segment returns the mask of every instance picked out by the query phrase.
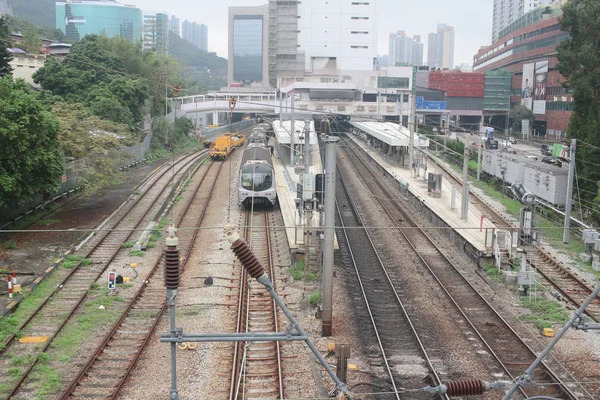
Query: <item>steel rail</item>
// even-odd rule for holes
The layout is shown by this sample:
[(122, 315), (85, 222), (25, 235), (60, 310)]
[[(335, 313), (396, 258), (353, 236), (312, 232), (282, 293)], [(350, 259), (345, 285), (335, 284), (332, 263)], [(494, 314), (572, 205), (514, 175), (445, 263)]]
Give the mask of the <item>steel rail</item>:
[[(400, 297), (384, 263), (379, 254), (368, 231), (364, 226), (365, 225), (356, 206), (356, 204), (344, 180), (344, 175), (338, 166), (338, 171), (342, 185), (355, 215), (361, 225), (376, 256), (378, 263), (386, 278), (388, 284), (393, 293), (396, 300), (402, 311), (403, 316), (410, 328), (418, 345), (419, 350), (426, 361), (430, 376), (434, 376), (431, 383), (432, 387), (441, 384), (441, 380), (434, 367), (405, 307), (403, 302)], [(336, 198), (336, 207), (340, 220), (341, 228), (344, 232), (344, 235), (361, 290), (365, 303), (382, 355), (383, 360), (385, 364), (387, 373), (390, 378), (396, 399), (400, 400), (400, 393), (396, 385), (392, 370), (389, 364), (385, 349), (369, 301), (369, 297), (363, 284), (363, 280), (358, 266), (349, 240), (339, 204)], [(448, 399), (446, 394), (441, 398)]]
[[(538, 244), (531, 246), (535, 249), (537, 256), (543, 259), (540, 264), (528, 260), (528, 264), (542, 275), (546, 280), (550, 284), (566, 299), (577, 307), (581, 305), (594, 290), (585, 283), (571, 271), (563, 266), (558, 262)], [(518, 229), (518, 227), (485, 202), (481, 197), (472, 191), (470, 195), (476, 201), (477, 205), (486, 211), (486, 214), (493, 216), (492, 221), (500, 227), (514, 231)], [(596, 322), (600, 322), (600, 299), (596, 298), (592, 304), (594, 308), (588, 307), (585, 312), (586, 315)], [(569, 292), (573, 289), (566, 288), (558, 281), (553, 280), (550, 268), (554, 270), (574, 284), (579, 289), (573, 293)], [(444, 171), (446, 176), (449, 177), (462, 188), (462, 181), (454, 175), (454, 173), (435, 159), (432, 155), (426, 152), (426, 156), (430, 159)]]
[[(70, 320), (89, 294), (89, 290), (83, 293), (67, 315), (40, 349), (36, 349), (37, 353), (33, 358), (28, 366), (18, 380), (12, 387), (9, 394), (6, 398), (9, 399), (16, 394), (39, 360), (40, 355), (47, 350), (58, 335)], [(34, 312), (23, 325), (21, 329), (31, 322), (54, 296), (54, 294), (60, 290), (64, 290), (63, 286), (76, 272), (80, 270), (82, 263), (80, 262), (57, 287)], [(119, 246), (109, 258), (105, 265), (90, 283), (90, 287), (104, 272), (109, 266), (121, 249)], [(124, 214), (112, 227), (116, 226), (123, 221), (148, 191), (145, 191), (143, 196), (140, 196)], [(201, 156), (200, 152), (182, 158), (182, 160), (189, 158), (178, 170), (177, 173), (181, 172), (185, 167)], [(85, 258), (91, 254), (103, 244), (110, 235), (110, 231), (94, 246), (87, 252)], [(13, 335), (7, 342), (9, 343), (0, 353), (1, 354), (7, 351), (9, 344), (12, 346), (15, 336)], [(157, 181), (168, 173), (170, 169), (166, 167), (165, 171), (153, 182)], [(143, 219), (152, 208), (151, 204), (139, 220)], [(159, 193), (158, 195), (168, 188), (168, 183)]]
[[(459, 312), (465, 319), (483, 343), (509, 376), (513, 379), (515, 378), (500, 359), (498, 354), (492, 349), (491, 345), (487, 342), (471, 320), (464, 312), (452, 295), (448, 291), (430, 265), (416, 248), (413, 242), (406, 234), (392, 215), (379, 196), (374, 196), (381, 206), (418, 257), (427, 268)], [(523, 346), (529, 351), (533, 362), (537, 355), (529, 345), (523, 341), (510, 325), (503, 317), (499, 315), (493, 307), (465, 277), (452, 261), (438, 247), (423, 229), (418, 230), (443, 259), (457, 272), (459, 277), (471, 288), (478, 298), (482, 300), (489, 309), (508, 329), (518, 341)], [(414, 226), (418, 228), (418, 224), (414, 220), (408, 213), (401, 208), (397, 202), (391, 201), (392, 195), (389, 191), (380, 181), (362, 159), (356, 152), (356, 148), (349, 148), (346, 152), (346, 154), (351, 151), (353, 155), (364, 167), (363, 169), (356, 168), (356, 170), (370, 190), (374, 193), (372, 186), (374, 182), (387, 197), (396, 209), (408, 221)], [(542, 363), (544, 373), (548, 375), (551, 380), (558, 384), (561, 391), (569, 398), (575, 400), (576, 396), (564, 384), (546, 364)], [(373, 178), (372, 180), (367, 179), (364, 175), (365, 170), (369, 171)], [(524, 394), (526, 395), (525, 391), (521, 388)]]
[[(250, 293), (248, 282), (248, 275), (242, 266), (240, 285), (240, 293), (238, 303), (238, 316), (236, 324), (237, 332), (242, 332), (250, 328), (248, 325), (252, 296)], [(246, 365), (241, 365), (244, 359), (241, 355), (244, 346), (243, 342), (239, 342), (234, 345), (234, 350), (232, 374), (230, 382), (231, 383), (229, 400), (236, 400), (245, 398), (244, 393), (237, 393), (237, 383), (240, 379), (240, 374), (247, 369), (248, 359), (245, 359)], [(260, 212), (264, 218), (264, 225), (260, 228), (265, 230), (265, 250), (268, 256), (267, 261), (269, 265), (265, 267), (275, 285), (274, 264), (272, 258), (272, 253), (269, 218), (270, 214), (266, 209)], [(279, 398), (284, 399), (283, 367), (281, 360), (281, 348), (279, 342), (274, 342), (277, 368), (277, 381)], [(255, 252), (257, 251), (254, 247), (255, 243), (251, 243), (252, 217), (252, 211), (246, 210), (245, 227), (244, 237), (249, 241)], [(279, 323), (277, 315), (277, 307), (275, 301), (272, 299), (273, 320), (275, 331), (279, 331)]]
[[(144, 300), (149, 284), (144, 284), (140, 288), (122, 314), (118, 321), (115, 322), (111, 330), (89, 358), (85, 365), (76, 377), (72, 379), (69, 385), (58, 398), (63, 399), (67, 399), (73, 396), (76, 388), (81, 385), (82, 380), (89, 375), (89, 371), (93, 368), (95, 363), (99, 361), (101, 353), (107, 348), (123, 324), (127, 319), (134, 306)], [(163, 296), (161, 305), (158, 307), (156, 317), (141, 342), (141, 344), (121, 376), (116, 386), (110, 387), (111, 393), (106, 393), (106, 398), (115, 399), (143, 353), (167, 308), (166, 297)], [(213, 161), (202, 177), (184, 211), (175, 224), (177, 227), (184, 221), (189, 211), (194, 199), (198, 194), (215, 163)], [(184, 251), (185, 253), (181, 267), (182, 273), (185, 268), (197, 236), (199, 230), (194, 230), (189, 245)], [(156, 274), (161, 269), (163, 257), (159, 257), (152, 268), (148, 276), (152, 281)], [(214, 181), (210, 185), (208, 192), (210, 195), (206, 201), (206, 205), (210, 202), (212, 193), (221, 170), (222, 163), (218, 163), (219, 166), (216, 173)], [(206, 214), (207, 207), (205, 206), (200, 215), (195, 222), (195, 226), (200, 226)]]

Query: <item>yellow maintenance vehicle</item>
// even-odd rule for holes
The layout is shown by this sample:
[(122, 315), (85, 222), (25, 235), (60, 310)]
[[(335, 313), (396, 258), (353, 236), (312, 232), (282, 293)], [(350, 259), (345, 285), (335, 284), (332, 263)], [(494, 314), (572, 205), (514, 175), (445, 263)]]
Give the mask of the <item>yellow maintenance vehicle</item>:
[(246, 139), (246, 136), (239, 137), (231, 136), (230, 132), (216, 138), (210, 147), (209, 153), (210, 157), (214, 160), (225, 160), (230, 153), (237, 147), (242, 146)]

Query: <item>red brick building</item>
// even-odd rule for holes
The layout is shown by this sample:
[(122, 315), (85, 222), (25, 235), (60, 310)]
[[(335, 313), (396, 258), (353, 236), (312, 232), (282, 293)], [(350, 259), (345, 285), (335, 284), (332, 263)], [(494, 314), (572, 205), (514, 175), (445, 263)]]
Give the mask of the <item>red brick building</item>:
[(487, 47), (481, 48), (474, 58), (474, 70), (482, 72), (496, 70), (503, 68), (512, 74), (512, 86), (511, 107), (521, 104), (528, 106), (534, 111), (535, 121), (532, 134), (552, 138), (563, 138), (572, 112), (572, 96), (562, 85), (564, 79), (557, 70), (556, 46), (569, 37), (568, 33), (561, 30), (559, 19), (561, 12), (560, 8), (543, 7), (524, 15), (500, 32), (499, 40)]

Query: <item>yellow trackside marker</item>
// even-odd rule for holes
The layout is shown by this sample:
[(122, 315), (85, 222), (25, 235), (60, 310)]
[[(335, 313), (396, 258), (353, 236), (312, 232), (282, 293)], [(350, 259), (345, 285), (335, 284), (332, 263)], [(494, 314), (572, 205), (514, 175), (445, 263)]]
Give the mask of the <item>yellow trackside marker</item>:
[(19, 343), (43, 343), (47, 341), (48, 337), (49, 336), (24, 336), (19, 339)]
[(328, 342), (328, 351), (331, 352), (335, 351), (336, 345), (336, 343), (334, 342)]
[(357, 364), (355, 364), (349, 363), (347, 366), (348, 370), (351, 371), (358, 371), (359, 369)]
[(544, 328), (542, 332), (542, 335), (548, 337), (554, 337), (554, 330), (551, 328)]

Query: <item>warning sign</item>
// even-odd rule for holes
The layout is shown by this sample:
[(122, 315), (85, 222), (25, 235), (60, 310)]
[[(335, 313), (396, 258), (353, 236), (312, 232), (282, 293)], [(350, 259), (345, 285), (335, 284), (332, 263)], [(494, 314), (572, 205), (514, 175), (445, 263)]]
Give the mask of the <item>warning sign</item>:
[(66, 175), (62, 175), (61, 178), (61, 182), (64, 183), (67, 181), (67, 175), (65, 174)]

